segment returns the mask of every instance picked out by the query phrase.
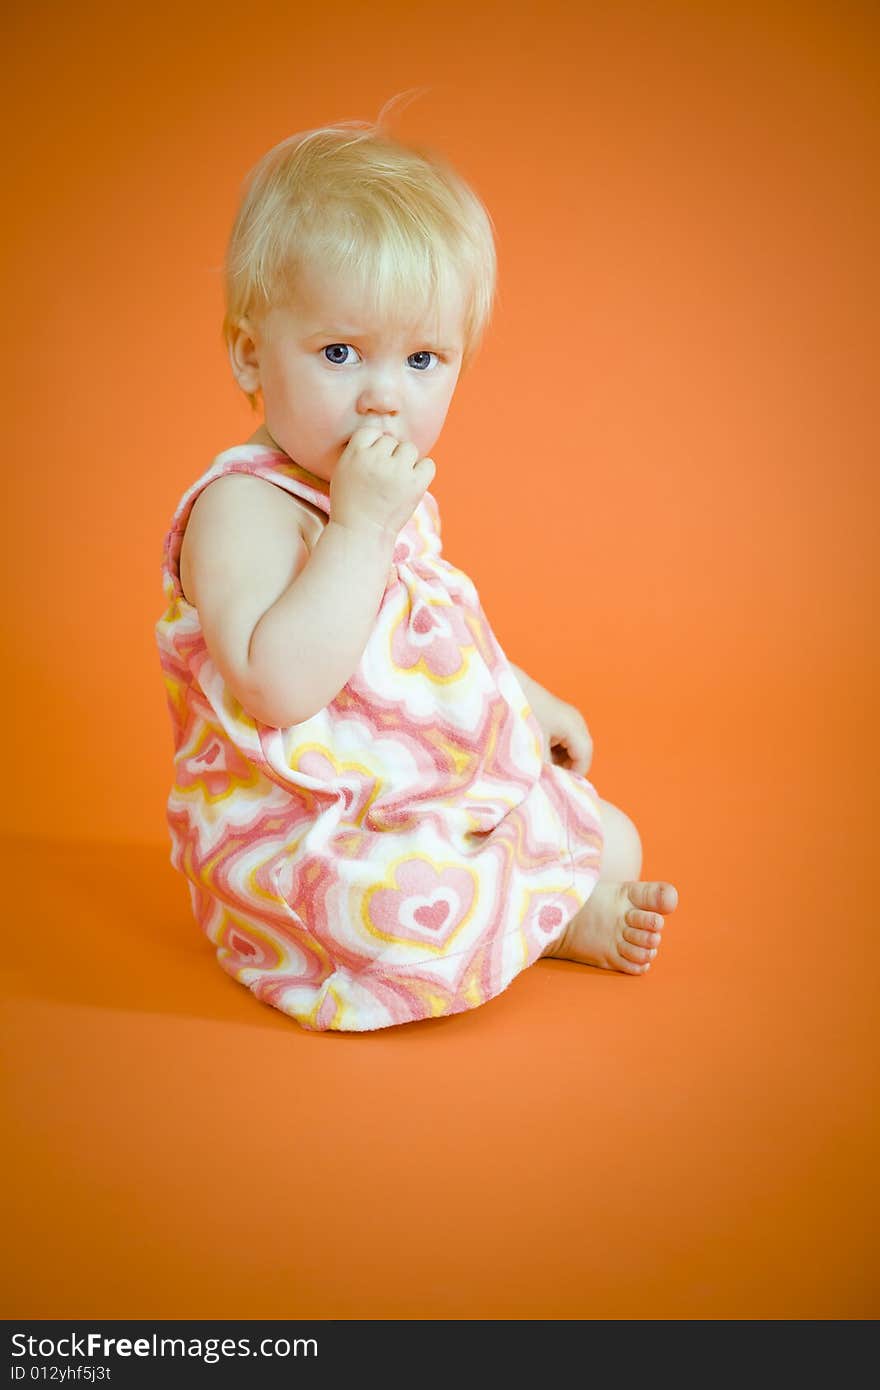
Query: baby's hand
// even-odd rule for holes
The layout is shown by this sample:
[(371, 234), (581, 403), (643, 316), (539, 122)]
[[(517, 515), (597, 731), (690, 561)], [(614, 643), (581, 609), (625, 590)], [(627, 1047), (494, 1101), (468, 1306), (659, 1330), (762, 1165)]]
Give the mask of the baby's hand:
[(353, 530), (375, 529), (393, 541), (409, 519), (435, 475), (436, 467), (431, 457), (420, 458), (415, 444), (398, 441), (373, 426), (364, 426), (355, 431), (341, 455), (330, 483), (330, 520)]
[(529, 691), (530, 704), (544, 735), (544, 758), (579, 775), (586, 776), (591, 766), (593, 754), (593, 740), (583, 717), (576, 708), (535, 683), (531, 681)]

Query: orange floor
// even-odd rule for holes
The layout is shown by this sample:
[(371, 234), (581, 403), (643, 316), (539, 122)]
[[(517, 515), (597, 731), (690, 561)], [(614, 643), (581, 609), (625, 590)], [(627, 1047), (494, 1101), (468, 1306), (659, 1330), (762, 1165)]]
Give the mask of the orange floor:
[[(748, 775), (715, 780), (690, 828), (666, 819), (681, 899), (655, 970), (641, 980), (554, 961), (541, 962), (480, 1011), (363, 1036), (306, 1033), (224, 975), (190, 917), (185, 888), (160, 848), (23, 840), (6, 844), (8, 1089), (16, 1127), (5, 1218), (6, 1317), (468, 1319), (876, 1318), (877, 1313), (876, 935), (858, 859), (859, 806), (822, 814), (836, 787), (810, 774), (788, 788), (768, 746)], [(677, 807), (684, 783), (664, 786), (665, 806)], [(644, 877), (661, 871), (647, 850)]]

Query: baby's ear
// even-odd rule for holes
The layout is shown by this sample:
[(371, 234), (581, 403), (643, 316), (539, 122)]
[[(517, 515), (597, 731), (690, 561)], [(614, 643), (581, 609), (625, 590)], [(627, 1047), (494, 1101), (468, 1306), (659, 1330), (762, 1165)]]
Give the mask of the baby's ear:
[(228, 344), (230, 362), (235, 380), (242, 390), (250, 394), (256, 392), (260, 385), (258, 352), (254, 339), (252, 326), (249, 320), (245, 318), (239, 321)]

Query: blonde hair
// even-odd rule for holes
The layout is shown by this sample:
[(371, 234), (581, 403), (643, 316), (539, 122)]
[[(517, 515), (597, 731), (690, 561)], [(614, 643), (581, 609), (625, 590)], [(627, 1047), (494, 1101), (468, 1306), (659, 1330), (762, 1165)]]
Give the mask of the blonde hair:
[[(298, 276), (303, 269), (318, 262), (324, 272), (354, 274), (376, 316), (387, 322), (410, 324), (430, 310), (436, 314), (451, 279), (465, 288), (465, 307), (462, 373), (476, 354), (492, 312), (496, 295), (497, 265), (492, 218), (476, 194), (444, 158), (432, 150), (402, 144), (382, 125), (388, 102), (375, 122), (343, 121), (290, 136), (268, 151), (248, 173), (224, 261), (226, 307), (221, 334), (229, 346), (242, 318), (254, 320), (273, 305), (290, 303), (295, 297)], [(257, 408), (257, 394), (247, 393), (252, 407)]]

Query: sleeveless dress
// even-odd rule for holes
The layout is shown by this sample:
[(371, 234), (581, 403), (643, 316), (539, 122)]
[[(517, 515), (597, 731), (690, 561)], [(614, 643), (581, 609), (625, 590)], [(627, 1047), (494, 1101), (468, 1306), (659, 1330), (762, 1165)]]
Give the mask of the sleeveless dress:
[(175, 773), (167, 808), (172, 863), (187, 879), (193, 911), (227, 973), (309, 1030), (365, 1031), (475, 1008), (499, 994), (555, 940), (590, 895), (599, 876), (603, 843), (599, 798), (588, 780), (542, 758), (542, 729), (484, 614), (472, 580), (441, 557), (439, 505), (427, 490), (398, 536), (384, 594), (362, 658), (348, 683), (326, 707), (301, 724), (275, 729), (250, 716), (222, 679), (205, 645), (196, 608), (184, 598), (178, 573), (182, 539), (192, 506), (205, 487), (224, 474), (240, 472), (259, 477), (330, 514), (329, 484), (264, 444), (245, 444), (222, 451), (177, 506), (164, 546), (163, 584), (167, 607), (155, 628), (173, 731)]

